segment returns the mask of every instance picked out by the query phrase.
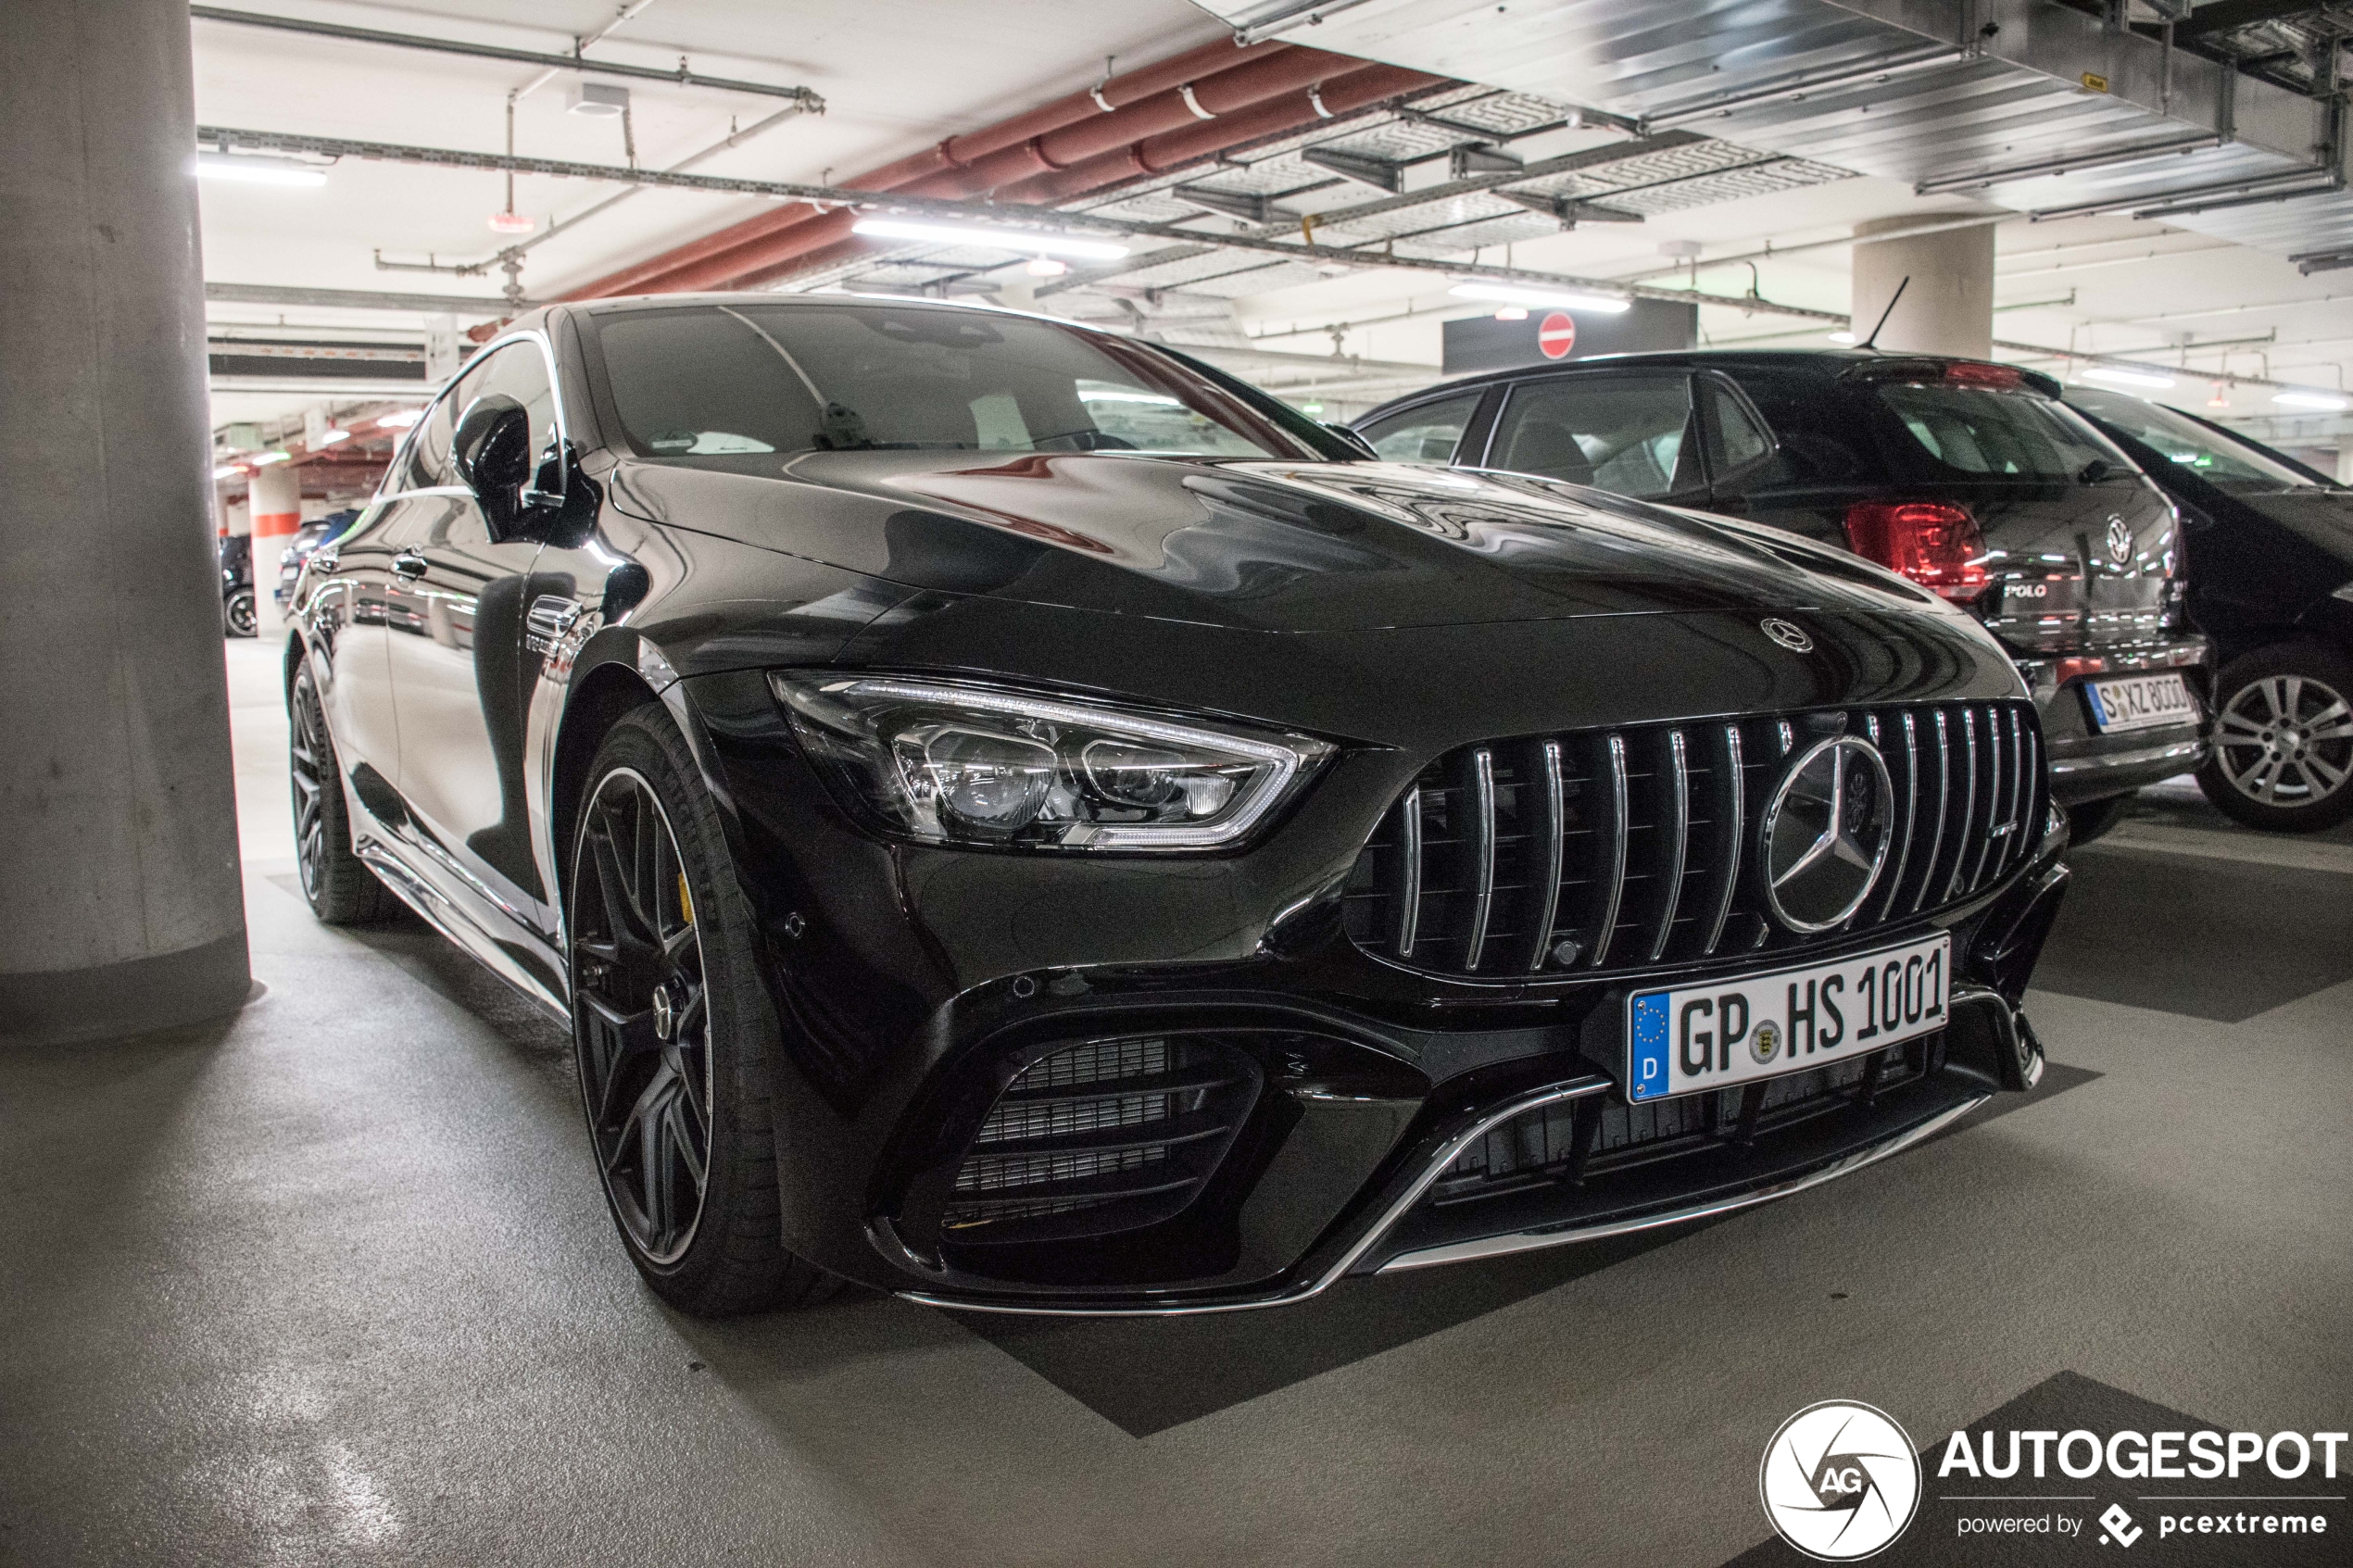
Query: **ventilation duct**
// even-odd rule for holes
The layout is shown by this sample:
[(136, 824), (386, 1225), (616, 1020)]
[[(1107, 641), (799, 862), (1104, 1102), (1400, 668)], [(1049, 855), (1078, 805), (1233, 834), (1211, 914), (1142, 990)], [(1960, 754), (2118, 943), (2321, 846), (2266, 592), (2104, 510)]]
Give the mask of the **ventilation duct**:
[(1773, 0), (1701, 8), (1685, 0), (1525, 0), (1505, 9), (1482, 0), (1196, 0), (1251, 41), (1313, 34), (1316, 46), (1473, 82), (1577, 102), (1642, 120), (1649, 130), (1683, 126), (1741, 144), (2051, 217), (2097, 211), (2135, 214), (2271, 252), (2298, 255), (2353, 245), (2340, 107), (2172, 45), (2161, 33), (2121, 28), (2054, 0)]

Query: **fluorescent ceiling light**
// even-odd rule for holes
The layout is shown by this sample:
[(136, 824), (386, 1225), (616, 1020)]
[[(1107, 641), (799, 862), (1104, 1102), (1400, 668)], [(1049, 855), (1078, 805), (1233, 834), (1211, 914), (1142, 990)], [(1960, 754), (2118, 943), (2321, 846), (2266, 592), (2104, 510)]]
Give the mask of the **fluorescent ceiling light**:
[(375, 422), (380, 429), (406, 429), (415, 424), (422, 416), (423, 410), (419, 408), (393, 412), (381, 417)]
[(317, 445), (321, 448), (333, 445), (350, 439), (351, 434), (350, 431), (340, 429), (331, 429), (322, 433)]
[(1449, 292), (1452, 296), (1540, 308), (1555, 308), (1609, 314), (1623, 313), (1631, 307), (1632, 300), (1625, 297), (1572, 290), (1554, 290), (1478, 282), (1466, 282), (1454, 285)]
[(2081, 373), (2082, 380), (2122, 387), (2161, 390), (2172, 388), (2176, 383), (2174, 377), (2156, 373), (2100, 366), (2089, 369)]
[(946, 245), (971, 245), (1022, 253), (1073, 256), (1091, 259), (1115, 259), (1128, 256), (1131, 247), (1107, 241), (1038, 231), (947, 225), (886, 218), (862, 219), (853, 225), (853, 233), (879, 237), (927, 241)]
[(217, 481), (231, 479), (242, 475), (244, 470), (238, 464), (217, 466), (212, 471), (212, 477)]
[(1146, 393), (1109, 389), (1081, 389), (1076, 395), (1082, 402), (1114, 402), (1145, 404), (1170, 407), (1182, 407), (1180, 400), (1172, 396)]
[(258, 453), (246, 460), (255, 467), (267, 466), (290, 460), (290, 454), (283, 450)]
[(2291, 390), (2275, 394), (2271, 401), (2277, 406), (2327, 411), (2343, 411), (2353, 408), (2353, 402), (2343, 396), (2311, 391)]
[(1500, 321), (1516, 321), (1528, 320), (1529, 312), (1524, 307), (1513, 306), (1504, 306), (1497, 308), (1493, 314), (1493, 319)]
[(535, 220), (529, 217), (508, 210), (489, 215), (487, 225), (494, 232), (512, 234), (531, 232), (535, 226)]
[(1840, 330), (1827, 333), (1828, 341), (1838, 344), (1852, 345), (1858, 341), (1856, 335), (1850, 330)]
[(318, 187), (327, 182), (324, 167), (278, 157), (200, 152), (196, 155), (195, 171), (198, 179), (287, 186)]

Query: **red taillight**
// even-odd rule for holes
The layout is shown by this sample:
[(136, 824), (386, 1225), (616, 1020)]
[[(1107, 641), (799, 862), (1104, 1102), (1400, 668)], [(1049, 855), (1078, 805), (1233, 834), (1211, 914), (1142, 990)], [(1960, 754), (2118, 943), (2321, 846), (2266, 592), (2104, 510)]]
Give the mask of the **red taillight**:
[(1982, 531), (1966, 508), (1944, 503), (1859, 502), (1848, 508), (1843, 523), (1850, 545), (1859, 554), (1892, 570), (1950, 600), (1968, 604), (1982, 594), (1990, 582)]

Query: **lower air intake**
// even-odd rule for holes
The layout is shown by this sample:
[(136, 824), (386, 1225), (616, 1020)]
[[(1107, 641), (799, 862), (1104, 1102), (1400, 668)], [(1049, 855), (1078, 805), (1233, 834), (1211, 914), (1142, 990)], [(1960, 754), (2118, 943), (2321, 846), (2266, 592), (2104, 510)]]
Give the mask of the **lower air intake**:
[(1215, 1170), (1255, 1101), (1261, 1076), (1252, 1058), (1213, 1035), (1152, 1035), (1093, 1041), (1057, 1049), (1025, 1066), (1001, 1091), (960, 1163), (942, 1227), (959, 1244), (1026, 1242), (1111, 1234), (1158, 1223), (1184, 1210)]

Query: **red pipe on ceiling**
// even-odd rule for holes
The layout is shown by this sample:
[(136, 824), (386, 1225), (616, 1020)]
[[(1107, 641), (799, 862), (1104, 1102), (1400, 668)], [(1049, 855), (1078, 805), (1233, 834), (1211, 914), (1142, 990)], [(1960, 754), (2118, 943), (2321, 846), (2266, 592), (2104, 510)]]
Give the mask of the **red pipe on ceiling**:
[(1082, 163), (1032, 178), (996, 192), (999, 200), (1049, 206), (1131, 179), (1166, 173), (1184, 165), (1210, 158), (1227, 149), (1311, 126), (1318, 119), (1346, 114), (1401, 94), (1443, 85), (1449, 80), (1390, 66), (1365, 66), (1302, 93), (1255, 104), (1240, 113), (1146, 138)]
[[(1229, 40), (1221, 40), (1102, 82), (1095, 87), (963, 136), (950, 138), (918, 154), (843, 182), (846, 188), (877, 191), (900, 189), (928, 177), (957, 170), (980, 158), (1089, 119), (1105, 118), (1188, 82), (1203, 83), (1232, 70), (1300, 51), (1294, 46), (1274, 41), (1239, 48)], [(741, 221), (561, 295), (566, 300), (603, 297), (641, 291), (668, 292), (677, 285), (661, 282), (666, 275), (812, 221), (821, 214), (797, 205)]]
[[(1149, 174), (1166, 173), (1188, 163), (1206, 161), (1231, 148), (1285, 133), (1403, 94), (1447, 85), (1450, 80), (1392, 67), (1365, 65), (1309, 92), (1265, 102), (1241, 113), (1143, 141), (1063, 170), (1054, 171), (999, 193), (1003, 198), (1042, 204), (1063, 201)], [(833, 224), (806, 226), (743, 270), (711, 270), (682, 286), (692, 288), (758, 287), (819, 266), (829, 265), (887, 246), (852, 237), (853, 214), (838, 213)]]
[[(1277, 135), (1403, 94), (1445, 85), (1447, 80), (1393, 67), (1342, 60), (1351, 69), (1327, 81), (1130, 144), (1122, 149), (1060, 170), (1051, 170), (997, 193), (1006, 198), (1050, 204), (1149, 173), (1164, 172), (1189, 162), (1204, 160), (1232, 147)], [(801, 270), (810, 256), (848, 240), (858, 215), (838, 209), (661, 273), (635, 285), (646, 292), (687, 292), (751, 285)], [(921, 180), (904, 188), (911, 194), (948, 194), (950, 174)], [(1156, 123), (1131, 119), (1129, 125)]]

